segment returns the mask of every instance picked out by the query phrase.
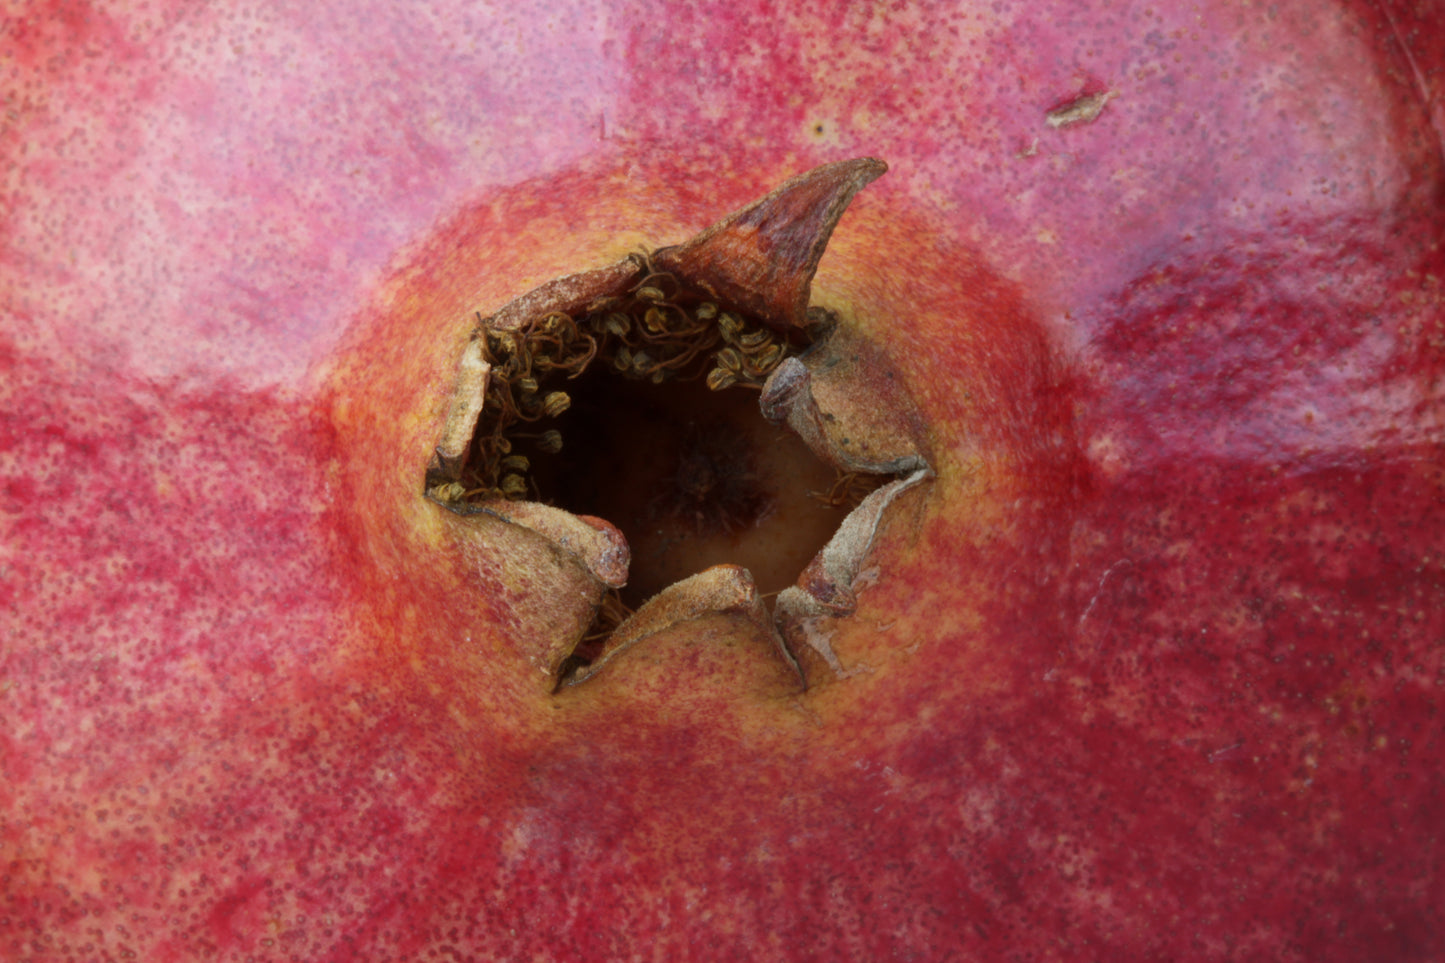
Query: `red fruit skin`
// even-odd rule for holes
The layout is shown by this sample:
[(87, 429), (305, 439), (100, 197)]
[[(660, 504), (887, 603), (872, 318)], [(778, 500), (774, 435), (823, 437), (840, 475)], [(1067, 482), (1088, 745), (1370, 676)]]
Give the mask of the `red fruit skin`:
[[(1430, 960), (1445, 957), (1441, 697), (1445, 627), (1442, 419), (1445, 55), (1440, 4), (1311, 3), (1284, 8), (1028, 3), (793, 11), (760, 4), (476, 8), (442, 1), (428, 8), (23, 5), (3, 22), (5, 196), (0, 245), (0, 957), (8, 959), (1058, 959)], [(726, 621), (695, 624), (558, 701), (539, 694), (524, 657), (540, 617), (536, 557), (502, 534), (472, 546), (416, 494), (467, 314), (643, 243), (673, 242), (812, 164), (867, 153), (893, 169), (853, 203), (822, 266), (816, 292), (877, 341), (920, 403), (940, 477), (903, 504), (874, 554), (881, 572), (833, 643), (855, 674), (794, 697), (760, 641)], [(1047, 111), (1105, 89), (1115, 94), (1093, 121), (1053, 129)]]

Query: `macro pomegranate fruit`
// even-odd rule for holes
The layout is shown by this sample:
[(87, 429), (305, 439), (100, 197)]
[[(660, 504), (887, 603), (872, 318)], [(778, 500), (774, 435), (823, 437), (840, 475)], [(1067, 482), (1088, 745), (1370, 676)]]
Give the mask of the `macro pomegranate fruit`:
[(26, 3), (2, 22), (5, 197), (0, 286), (0, 955), (8, 960), (1027, 959), (1431, 960), (1442, 956), (1443, 516), (1445, 121), (1440, 4), (1318, 1), (1296, 6), (908, 2), (895, 7), (639, 4), (244, 5)]

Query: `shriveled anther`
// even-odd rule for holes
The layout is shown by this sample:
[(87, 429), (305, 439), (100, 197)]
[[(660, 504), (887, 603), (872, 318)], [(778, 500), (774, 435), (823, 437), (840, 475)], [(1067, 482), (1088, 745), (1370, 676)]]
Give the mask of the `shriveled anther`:
[(458, 483), (452, 482), (434, 486), (428, 490), (429, 496), (435, 500), (443, 502), (459, 502), (466, 493), (465, 487)]
[(737, 315), (730, 312), (724, 312), (718, 322), (719, 331), (724, 340), (730, 343), (736, 343), (743, 333), (743, 322)]
[(737, 384), (739, 380), (736, 373), (723, 367), (718, 367), (710, 370), (706, 377), (706, 386), (713, 391), (720, 391)]
[(486, 336), (486, 348), (493, 358), (500, 361), (510, 358), (517, 353), (519, 342), (515, 332), (503, 330), (497, 330), (488, 328)]
[(544, 416), (557, 418), (571, 406), (571, 398), (566, 392), (554, 391), (546, 395), (542, 402), (542, 412)]
[(749, 356), (747, 362), (749, 373), (754, 377), (759, 378), (767, 376), (783, 358), (784, 350), (782, 346), (777, 344), (770, 344), (757, 353)]

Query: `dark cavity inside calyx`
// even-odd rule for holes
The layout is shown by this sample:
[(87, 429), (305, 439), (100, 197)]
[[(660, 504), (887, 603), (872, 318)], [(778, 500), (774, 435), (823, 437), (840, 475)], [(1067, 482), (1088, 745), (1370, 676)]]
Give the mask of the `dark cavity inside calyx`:
[(632, 563), (621, 600), (632, 609), (669, 585), (718, 563), (748, 567), (764, 595), (789, 586), (838, 527), (850, 506), (818, 497), (832, 488), (838, 475), (789, 430), (769, 424), (758, 411), (758, 391), (737, 387), (714, 392), (700, 379), (654, 383), (622, 377), (606, 371), (589, 372), (567, 386), (574, 403), (552, 423), (566, 442), (556, 456), (535, 458), (532, 476), (540, 497), (571, 512), (602, 517), (622, 530), (631, 547)]

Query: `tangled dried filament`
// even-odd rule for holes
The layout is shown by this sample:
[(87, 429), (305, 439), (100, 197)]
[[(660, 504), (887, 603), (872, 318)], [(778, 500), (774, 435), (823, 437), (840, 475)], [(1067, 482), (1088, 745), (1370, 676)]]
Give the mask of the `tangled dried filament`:
[(455, 497), (467, 501), (540, 497), (530, 476), (531, 459), (515, 449), (525, 441), (536, 454), (557, 454), (565, 443), (558, 428), (530, 429), (534, 424), (558, 417), (571, 407), (572, 396), (557, 383), (575, 379), (599, 363), (625, 378), (659, 383), (703, 378), (712, 391), (736, 386), (761, 388), (768, 376), (792, 350), (791, 344), (760, 324), (682, 287), (670, 273), (654, 271), (646, 255), (634, 255), (641, 277), (624, 297), (604, 299), (577, 317), (556, 311), (535, 319), (516, 331), (491, 330), (483, 318), (478, 321), (484, 359), (492, 368), (466, 474)]

